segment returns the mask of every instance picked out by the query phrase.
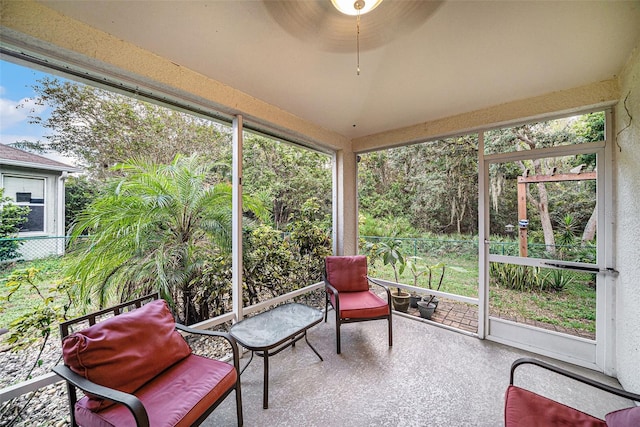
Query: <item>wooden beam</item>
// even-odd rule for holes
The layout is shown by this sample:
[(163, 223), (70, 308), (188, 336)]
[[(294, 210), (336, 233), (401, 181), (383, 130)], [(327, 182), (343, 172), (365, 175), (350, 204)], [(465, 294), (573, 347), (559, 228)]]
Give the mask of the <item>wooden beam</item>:
[(537, 175), (529, 176), (525, 177), (519, 176), (517, 182), (520, 183), (527, 183), (550, 182), (570, 181), (591, 180), (596, 180), (596, 172), (595, 172), (573, 173), (562, 174), (548, 175)]

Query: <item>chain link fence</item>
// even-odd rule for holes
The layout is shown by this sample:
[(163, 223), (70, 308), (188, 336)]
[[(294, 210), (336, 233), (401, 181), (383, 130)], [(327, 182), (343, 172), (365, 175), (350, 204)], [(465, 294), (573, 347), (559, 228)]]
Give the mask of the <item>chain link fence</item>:
[(35, 237), (0, 238), (0, 265), (6, 263), (22, 260), (28, 261), (45, 258), (53, 256), (61, 256), (65, 254), (69, 239), (69, 236), (33, 236)]

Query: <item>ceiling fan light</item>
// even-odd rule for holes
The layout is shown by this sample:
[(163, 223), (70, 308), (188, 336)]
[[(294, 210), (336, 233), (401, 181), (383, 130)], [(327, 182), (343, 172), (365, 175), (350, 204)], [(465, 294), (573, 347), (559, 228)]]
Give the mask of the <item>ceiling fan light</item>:
[(378, 6), (383, 0), (331, 0), (332, 3), (337, 10), (344, 14), (354, 16), (358, 15), (358, 11), (360, 15), (366, 14)]

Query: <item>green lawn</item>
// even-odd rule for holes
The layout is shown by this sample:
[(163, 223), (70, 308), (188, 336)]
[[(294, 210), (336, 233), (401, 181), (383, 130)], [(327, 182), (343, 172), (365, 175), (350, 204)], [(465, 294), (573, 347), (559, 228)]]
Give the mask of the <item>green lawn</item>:
[[(39, 270), (38, 280), (34, 283), (43, 294), (48, 295), (48, 288), (63, 278), (63, 259), (56, 257), (38, 260), (32, 261), (18, 262), (9, 269), (0, 270), (0, 295), (6, 297), (8, 292), (7, 283), (7, 279), (12, 271), (19, 269), (35, 268)], [(15, 319), (33, 310), (34, 307), (41, 303), (40, 297), (31, 289), (27, 286), (23, 286), (7, 300), (3, 298), (0, 305), (0, 328), (8, 328), (9, 324)]]
[[(477, 260), (464, 258), (456, 258), (449, 255), (438, 259), (426, 257), (418, 261), (418, 272), (425, 270), (425, 266), (430, 265), (435, 265), (441, 262), (445, 264), (445, 273), (440, 291), (465, 296), (477, 298), (478, 294), (478, 273)], [(376, 277), (387, 280), (395, 281), (393, 271), (390, 265), (384, 266), (381, 261), (377, 261), (373, 266), (369, 266), (369, 276)], [(414, 285), (414, 277), (412, 273), (409, 269), (405, 270), (399, 279), (400, 283)], [(422, 274), (418, 280), (418, 286), (428, 288), (428, 274)], [(434, 275), (432, 279), (432, 287), (436, 289), (440, 275), (440, 269), (434, 269)]]
[[(547, 291), (543, 292), (522, 292), (503, 288), (493, 284), (490, 289), (490, 306), (492, 314), (498, 314), (506, 316), (530, 319), (586, 333), (595, 333), (595, 289), (589, 282), (590, 276), (577, 274), (571, 282), (560, 292)], [(478, 261), (469, 257), (457, 257), (447, 254), (440, 258), (425, 258), (420, 261), (420, 265), (433, 265), (443, 261), (446, 266), (445, 276), (440, 290), (446, 292), (458, 295), (478, 298)], [(385, 266), (378, 260), (370, 269), (369, 274), (373, 277), (395, 281), (393, 270), (389, 265)], [(408, 269), (399, 278), (399, 282), (413, 285), (413, 275)], [(418, 286), (427, 288), (427, 280), (424, 275), (419, 278)], [(434, 278), (434, 288), (437, 283)]]
[[(592, 284), (588, 284), (588, 278), (579, 276), (560, 292), (521, 292), (503, 288), (492, 284), (490, 290), (490, 305), (492, 311), (526, 318), (590, 333), (595, 332), (595, 290)], [(477, 259), (470, 257), (457, 257), (452, 254), (446, 254), (439, 258), (426, 258), (418, 261), (418, 271), (424, 270), (424, 266), (443, 262), (446, 268), (441, 291), (459, 295), (478, 298), (478, 276)], [(0, 312), (0, 328), (7, 328), (11, 321), (33, 309), (40, 301), (35, 293), (25, 286), (7, 301), (2, 301)], [(34, 267), (40, 270), (40, 280), (37, 284), (41, 292), (47, 292), (50, 285), (55, 283), (63, 278), (63, 258), (50, 258), (42, 260), (17, 263), (14, 268), (23, 268)], [(370, 276), (394, 281), (393, 268), (378, 261), (369, 267)], [(406, 269), (398, 281), (402, 283), (413, 285), (414, 279), (410, 270)], [(0, 275), (0, 295), (6, 295), (5, 281), (10, 272), (4, 270)], [(427, 274), (419, 277), (418, 285), (427, 289)], [(436, 287), (439, 274), (439, 269), (432, 280), (432, 286)]]

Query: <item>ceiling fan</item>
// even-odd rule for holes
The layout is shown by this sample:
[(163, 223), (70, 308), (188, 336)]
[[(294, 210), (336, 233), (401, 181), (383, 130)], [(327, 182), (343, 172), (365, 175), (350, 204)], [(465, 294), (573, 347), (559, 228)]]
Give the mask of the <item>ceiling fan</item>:
[[(345, 0), (285, 1), (274, 1), (266, 0), (262, 2), (267, 11), (277, 24), (294, 37), (304, 41), (309, 47), (324, 51), (340, 53), (355, 52), (358, 46), (361, 52), (378, 48), (401, 36), (411, 32), (425, 23), (432, 14), (442, 5), (443, 1)], [(357, 38), (356, 18), (359, 10), (355, 8), (361, 4), (362, 19), (359, 26), (360, 32), (358, 42)], [(346, 3), (347, 6), (340, 6), (350, 11), (350, 15), (340, 11), (336, 5)]]

